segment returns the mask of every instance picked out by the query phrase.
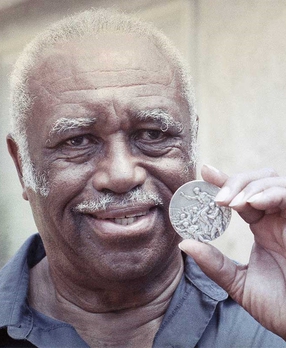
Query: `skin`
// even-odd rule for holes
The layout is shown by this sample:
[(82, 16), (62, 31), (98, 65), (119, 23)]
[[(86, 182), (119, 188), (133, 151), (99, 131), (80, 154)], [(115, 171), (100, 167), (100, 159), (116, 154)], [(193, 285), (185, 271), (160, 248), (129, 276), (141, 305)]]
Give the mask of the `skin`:
[[(32, 113), (27, 126), (30, 154), (37, 171), (47, 176), (50, 192), (45, 198), (25, 187), (21, 179), (21, 165), (17, 147), (12, 138), (8, 136), (8, 147), (16, 165), (23, 188), (23, 196), (30, 202), (36, 224), (44, 242), (47, 257), (32, 269), (29, 300), (31, 305), (46, 314), (72, 324), (84, 340), (91, 346), (129, 347), (150, 346), (182, 273), (182, 257), (177, 245), (180, 239), (171, 227), (168, 216), (168, 207), (171, 196), (180, 185), (195, 178), (195, 168), (185, 171), (188, 160), (189, 134), (189, 118), (187, 104), (180, 94), (180, 89), (174, 68), (155, 46), (146, 39), (126, 34), (101, 34), (91, 42), (87, 39), (80, 42), (73, 41), (58, 45), (43, 56), (40, 63), (35, 67), (29, 81), (30, 92), (35, 96)], [(135, 188), (141, 188), (151, 193), (158, 194), (162, 202), (160, 206), (149, 203), (126, 204), (123, 208), (118, 202), (94, 215), (77, 213), (73, 209), (80, 203), (98, 197), (104, 193), (114, 193), (119, 201)], [(184, 126), (182, 132), (171, 126), (166, 132), (162, 132), (160, 122), (148, 119), (139, 121), (133, 114), (150, 109), (162, 108)], [(56, 121), (62, 118), (86, 117), (97, 121), (92, 125), (62, 132), (51, 132)], [(127, 226), (117, 224), (112, 219), (142, 213), (146, 214)], [(110, 333), (110, 318), (115, 322)]]
[(202, 175), (205, 180), (222, 188), (215, 199), (220, 206), (229, 206), (236, 210), (249, 225), (254, 237), (254, 243), (248, 265), (238, 265), (233, 262), (213, 246), (189, 240), (185, 240), (180, 244), (180, 248), (193, 257), (205, 273), (227, 291), (232, 298), (242, 306), (258, 321), (269, 330), (286, 339), (286, 306), (285, 302), (286, 292), (286, 213), (286, 177), (280, 177), (273, 169), (264, 169), (256, 171), (238, 174), (231, 177), (220, 171), (210, 166), (203, 166)]

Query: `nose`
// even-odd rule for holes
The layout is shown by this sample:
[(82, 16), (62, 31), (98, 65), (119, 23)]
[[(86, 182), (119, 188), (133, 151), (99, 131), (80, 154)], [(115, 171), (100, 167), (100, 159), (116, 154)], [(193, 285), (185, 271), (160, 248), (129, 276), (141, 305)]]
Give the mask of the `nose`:
[(136, 187), (143, 185), (146, 179), (146, 171), (139, 163), (138, 158), (132, 154), (129, 145), (123, 140), (118, 141), (115, 140), (107, 146), (104, 157), (96, 165), (96, 171), (93, 177), (93, 187), (98, 191), (111, 191), (119, 194), (128, 192)]

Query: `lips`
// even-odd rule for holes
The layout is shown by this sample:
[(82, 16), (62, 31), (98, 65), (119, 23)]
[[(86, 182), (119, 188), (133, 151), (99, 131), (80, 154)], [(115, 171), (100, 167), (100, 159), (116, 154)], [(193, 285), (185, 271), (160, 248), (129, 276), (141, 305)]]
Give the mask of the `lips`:
[(83, 217), (86, 217), (89, 225), (96, 235), (108, 235), (124, 236), (132, 236), (145, 234), (149, 234), (150, 231), (154, 229), (158, 215), (158, 206), (142, 205), (139, 207), (134, 206), (124, 207), (110, 207), (103, 211), (83, 213)]
[(145, 216), (148, 214), (149, 211), (150, 210), (142, 212), (133, 214), (128, 214), (117, 217), (111, 218), (104, 217), (94, 216), (90, 214), (93, 218), (95, 218), (99, 220), (107, 220), (116, 224), (117, 224), (125, 226), (129, 225), (137, 221), (140, 217)]
[(124, 213), (116, 211), (112, 211), (106, 212), (99, 214), (89, 214), (92, 218), (96, 219), (100, 222), (107, 222), (112, 223), (123, 226), (127, 226), (131, 225), (136, 222), (141, 218), (148, 215), (150, 211), (150, 209), (146, 209), (146, 210), (138, 212), (134, 212)]

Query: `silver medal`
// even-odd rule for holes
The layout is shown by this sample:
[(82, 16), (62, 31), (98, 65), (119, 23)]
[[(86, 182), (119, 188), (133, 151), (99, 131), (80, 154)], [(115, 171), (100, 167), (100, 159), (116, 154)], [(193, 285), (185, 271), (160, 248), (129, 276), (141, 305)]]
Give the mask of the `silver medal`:
[(231, 209), (228, 207), (219, 207), (214, 200), (220, 188), (216, 186), (201, 180), (194, 180), (183, 185), (175, 192), (170, 202), (169, 211), (170, 220), (175, 230), (182, 238), (187, 239), (193, 238), (193, 239), (204, 242), (208, 242), (217, 238), (224, 232), (229, 224), (231, 217)]

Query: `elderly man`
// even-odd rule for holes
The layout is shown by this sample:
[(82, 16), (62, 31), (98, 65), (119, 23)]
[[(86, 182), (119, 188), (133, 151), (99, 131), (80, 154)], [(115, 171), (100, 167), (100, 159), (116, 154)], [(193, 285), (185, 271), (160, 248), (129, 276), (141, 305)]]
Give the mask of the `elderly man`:
[[(178, 248), (180, 238), (174, 231), (168, 219), (168, 205), (174, 191), (182, 184), (195, 178), (195, 146), (197, 125), (191, 86), (184, 66), (178, 54), (165, 37), (149, 26), (123, 15), (106, 11), (88, 11), (58, 23), (34, 40), (19, 59), (12, 77), (13, 131), (7, 138), (8, 147), (16, 166), (23, 189), (23, 197), (30, 202), (39, 235), (32, 236), (0, 273), (0, 345), (6, 347), (269, 347), (285, 347), (284, 340), (261, 326), (253, 316), (267, 328), (285, 338), (285, 288), (283, 273), (285, 266), (283, 235), (285, 220), (279, 213), (285, 209), (285, 181), (268, 171), (246, 174), (232, 178), (210, 167), (203, 167), (203, 175), (206, 180), (223, 187), (217, 198), (218, 204), (233, 206), (251, 226), (257, 240), (249, 268), (235, 265), (209, 246), (194, 242), (182, 242), (181, 247), (194, 257), (208, 275), (214, 278), (218, 285), (207, 277), (193, 260)], [(276, 287), (279, 278), (281, 288)]]

